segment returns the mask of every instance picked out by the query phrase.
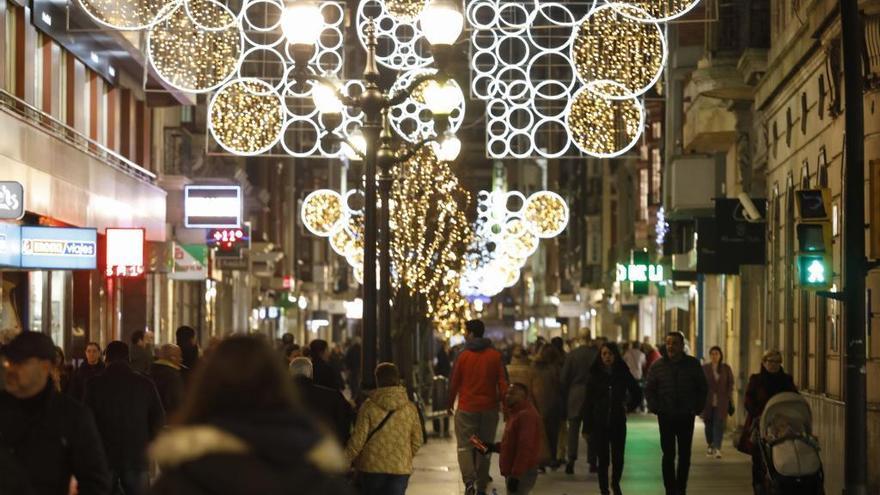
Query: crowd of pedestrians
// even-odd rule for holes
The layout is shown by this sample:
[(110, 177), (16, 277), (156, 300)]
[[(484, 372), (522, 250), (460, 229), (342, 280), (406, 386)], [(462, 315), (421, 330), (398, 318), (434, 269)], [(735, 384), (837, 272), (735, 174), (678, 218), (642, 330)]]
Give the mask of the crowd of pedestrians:
[[(270, 494), (295, 493), (405, 495), (416, 455), (425, 440), (423, 416), (394, 363), (379, 363), (367, 381), (361, 376), (359, 340), (340, 346), (319, 339), (298, 346), (288, 334), (276, 344), (255, 336), (231, 336), (200, 351), (194, 328), (179, 327), (175, 344), (154, 345), (150, 332), (133, 332), (128, 342), (112, 341), (102, 350), (98, 343), (88, 343), (80, 365), (73, 370), (48, 335), (24, 331), (0, 349), (4, 372), (0, 381), (0, 492), (25, 495)], [(565, 474), (575, 474), (581, 440), (587, 444), (586, 468), (601, 494), (622, 495), (628, 414), (645, 409), (657, 416), (662, 454), (660, 466), (667, 495), (687, 494), (695, 418), (705, 422), (706, 456), (720, 459), (727, 418), (734, 414), (734, 375), (720, 347), (712, 347), (704, 364), (688, 354), (684, 334), (671, 332), (659, 350), (645, 342), (616, 343), (587, 336), (566, 343), (559, 339), (495, 348), (482, 321), (470, 320), (461, 346), (439, 346), (434, 363), (435, 374), (449, 379), (448, 396), (441, 399), (453, 421), (458, 462), (467, 495), (481, 495), (489, 492), (492, 456), (496, 453), (507, 494), (525, 495), (540, 485), (541, 474), (565, 466)], [(790, 375), (781, 370), (782, 355), (775, 350), (765, 354), (760, 372), (751, 376), (745, 395), (746, 427), (737, 447), (752, 455), (754, 490), (762, 494), (765, 469), (754, 427), (773, 394), (797, 390)], [(375, 389), (360, 391), (363, 381), (375, 383)], [(503, 420), (502, 437), (495, 438)]]

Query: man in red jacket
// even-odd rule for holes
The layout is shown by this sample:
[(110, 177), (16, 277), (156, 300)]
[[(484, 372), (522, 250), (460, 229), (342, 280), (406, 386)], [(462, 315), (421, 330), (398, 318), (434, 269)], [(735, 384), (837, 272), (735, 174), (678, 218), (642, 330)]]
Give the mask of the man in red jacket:
[(477, 453), (471, 446), (469, 439), (473, 434), (489, 443), (494, 443), (499, 417), (499, 407), (508, 385), (508, 381), (500, 352), (494, 349), (489, 339), (484, 338), (485, 326), (481, 320), (470, 320), (466, 323), (465, 348), (455, 361), (450, 384), (449, 404), (453, 405), (458, 397), (458, 408), (454, 415), (458, 452), (458, 460), (467, 495), (484, 494), (489, 481), (489, 456)]
[(542, 446), (542, 421), (536, 409), (528, 399), (528, 389), (523, 383), (512, 383), (505, 397), (508, 415), (502, 440), (500, 443), (488, 446), (487, 452), (500, 452), (500, 472), (506, 477), (507, 494), (528, 495), (535, 486), (538, 475), (539, 456)]

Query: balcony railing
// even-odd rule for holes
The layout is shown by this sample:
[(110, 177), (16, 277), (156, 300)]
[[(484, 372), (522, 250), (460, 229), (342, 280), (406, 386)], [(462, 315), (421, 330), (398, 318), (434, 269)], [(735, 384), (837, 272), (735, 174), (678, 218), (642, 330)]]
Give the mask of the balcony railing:
[(151, 172), (86, 136), (50, 115), (20, 99), (4, 90), (0, 90), (0, 109), (19, 120), (64, 142), (123, 173), (140, 180), (155, 184), (157, 176)]

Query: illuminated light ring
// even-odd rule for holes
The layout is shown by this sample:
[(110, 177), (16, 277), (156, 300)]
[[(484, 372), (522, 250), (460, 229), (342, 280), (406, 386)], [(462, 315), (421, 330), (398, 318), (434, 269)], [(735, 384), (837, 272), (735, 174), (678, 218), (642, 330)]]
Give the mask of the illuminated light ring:
[[(668, 55), (667, 41), (663, 31), (658, 23), (640, 22), (621, 15), (623, 10), (642, 10), (637, 7), (613, 7), (607, 4), (593, 10), (584, 17), (577, 29), (573, 31), (570, 46), (569, 58), (575, 68), (574, 74), (593, 92), (609, 99), (626, 99), (644, 94), (658, 82), (664, 71)], [(593, 33), (593, 27), (614, 29), (623, 35), (611, 38), (604, 33)], [(629, 37), (637, 35), (633, 30), (637, 31), (643, 38), (639, 44), (632, 45)], [(659, 49), (659, 57), (652, 56), (649, 64), (642, 60), (646, 53), (656, 53)], [(610, 80), (615, 82), (615, 86), (603, 83)], [(585, 45), (591, 40), (599, 41)], [(624, 61), (617, 61), (618, 57), (622, 57)], [(627, 49), (621, 50), (623, 43)]]
[[(243, 5), (239, 15), (239, 22), (241, 22), (243, 26), (246, 24), (246, 31), (249, 30), (260, 32), (270, 32), (277, 31), (279, 36), (283, 39), (283, 35), (280, 31), (281, 25), (281, 17), (279, 14), (278, 19), (277, 22), (267, 27), (262, 27), (252, 22), (248, 14), (248, 12), (252, 6), (264, 3), (279, 8), (279, 13), (283, 12), (284, 7), (283, 3), (276, 0), (249, 0)], [(256, 43), (251, 43), (255, 45), (260, 45)]]
[[(433, 61), (433, 57), (426, 57), (419, 54), (416, 49), (418, 42), (424, 38), (417, 21), (405, 22), (394, 18), (388, 11), (382, 0), (364, 0), (359, 3), (357, 17), (357, 34), (362, 46), (366, 49), (366, 43), (365, 30), (370, 18), (367, 14), (367, 9), (379, 8), (379, 15), (374, 18), (375, 36), (381, 42), (390, 43), (392, 47), (391, 53), (383, 55), (377, 54), (376, 59), (378, 63), (388, 68), (403, 71), (429, 66)], [(402, 25), (413, 32), (413, 36), (407, 40), (400, 39), (396, 34)]]
[(302, 203), (301, 210), (301, 219), (304, 225), (311, 233), (320, 237), (329, 237), (335, 227), (344, 217), (342, 205), (342, 196), (337, 192), (330, 189), (320, 189), (311, 192), (305, 198)]
[(333, 251), (339, 255), (347, 258), (351, 251), (354, 247), (355, 239), (344, 226), (344, 222), (339, 222), (334, 228), (329, 237), (330, 246)]
[[(252, 77), (242, 74), (242, 70), (248, 63), (261, 63), (259, 62), (249, 62), (248, 59), (252, 53), (261, 52), (265, 52), (277, 58), (285, 68), (285, 74), (288, 72), (289, 68), (283, 56), (277, 51), (268, 46), (253, 46), (243, 53), (237, 71), (237, 78), (243, 78)], [(284, 88), (287, 77), (280, 77), (275, 85), (272, 86), (273, 90), (280, 93)], [(264, 78), (257, 78), (263, 81), (272, 84)]]
[[(388, 114), (391, 125), (397, 134), (411, 143), (416, 143), (423, 139), (432, 138), (437, 136), (434, 126), (434, 120), (431, 116), (427, 105), (419, 100), (421, 91), (417, 90), (405, 102), (391, 108)], [(465, 109), (464, 95), (455, 79), (449, 79), (459, 90), (461, 97), (449, 118), (449, 129), (454, 133), (458, 131), (464, 121)], [(405, 73), (397, 79), (391, 89), (391, 94), (395, 94), (406, 89), (417, 76), (436, 73), (436, 69), (416, 69)], [(416, 127), (411, 133), (404, 132), (403, 125), (407, 120), (417, 123)], [(422, 119), (422, 115), (429, 115), (428, 119)]]
[[(631, 17), (633, 20), (645, 22), (668, 22), (679, 18), (687, 14), (699, 4), (701, 0), (616, 0), (608, 4), (612, 6), (623, 6), (630, 7), (637, 6), (642, 8), (648, 17)], [(621, 14), (628, 17), (632, 15), (632, 10), (627, 14)], [(677, 6), (669, 9), (670, 3)]]
[[(539, 15), (542, 16), (546, 21), (556, 27), (573, 29), (577, 26), (578, 20), (570, 10), (562, 4), (555, 2), (548, 2), (536, 1), (535, 9), (531, 11), (529, 19), (529, 27), (533, 28)], [(540, 44), (532, 34), (533, 30), (529, 28), (526, 33), (530, 43), (541, 52), (563, 52), (569, 47), (572, 42), (571, 38), (565, 41), (558, 47), (550, 47)], [(566, 13), (567, 20), (563, 21), (551, 18), (549, 15), (544, 13), (544, 11), (553, 8)], [(592, 12), (595, 8), (595, 1), (592, 6), (587, 12)]]
[[(224, 31), (234, 27), (241, 29), (238, 15), (232, 12), (227, 5), (222, 4), (215, 0), (183, 0), (184, 8), (191, 22), (200, 29), (207, 32), (215, 32)], [(230, 16), (225, 23), (213, 24), (210, 18), (202, 19), (201, 18), (205, 12), (201, 10), (203, 6), (211, 4), (223, 7), (229, 12)], [(195, 6), (199, 6), (198, 10)]]
[[(85, 0), (78, 0), (78, 3), (83, 11), (93, 20), (100, 25), (113, 29), (125, 31), (133, 31), (149, 29), (165, 19), (170, 15), (182, 4), (183, 0), (173, 0), (165, 2), (161, 2), (163, 5), (158, 6), (154, 13), (144, 16), (150, 19), (145, 19), (139, 18), (130, 22), (125, 22), (117, 17), (118, 22), (113, 22), (107, 19), (107, 12), (103, 13), (98, 12), (99, 9), (91, 10), (97, 2), (89, 2)], [(123, 0), (105, 0), (101, 3), (109, 4), (117, 9), (126, 2)], [(141, 2), (132, 2), (128, 0), (132, 4)]]
[[(208, 108), (208, 131), (216, 142), (226, 151), (233, 154), (245, 156), (259, 155), (271, 149), (281, 139), (283, 128), (283, 102), (279, 94), (271, 89), (271, 85), (259, 79), (251, 78), (233, 80), (226, 84), (212, 96)], [(236, 129), (230, 131), (235, 138), (239, 138), (244, 131), (259, 129), (265, 133), (267, 127), (259, 125), (266, 121), (267, 115), (253, 115), (254, 109), (262, 104), (267, 111), (272, 104), (267, 100), (262, 101), (257, 100), (266, 98), (277, 101), (278, 121), (278, 129), (273, 136), (264, 135), (260, 146), (250, 149), (239, 149), (221, 139), (218, 135), (218, 123), (215, 119), (215, 105), (229, 91), (236, 90), (238, 86), (244, 86), (243, 91), (247, 92), (249, 101), (240, 101), (243, 107), (228, 111), (234, 112), (236, 119), (251, 112), (250, 121), (243, 123)], [(262, 87), (266, 92), (252, 91), (248, 87)], [(268, 115), (270, 121), (272, 116)], [(272, 133), (271, 128), (268, 133)]]
[[(494, 2), (482, 0), (480, 1), (472, 1), (467, 4), (466, 13), (469, 25), (474, 31), (481, 30), (494, 30), (499, 21), (499, 15), (498, 10), (493, 3)], [(489, 9), (492, 16), (490, 21), (486, 22), (481, 22), (479, 9)]]
[[(498, 2), (498, 22), (501, 28), (510, 33), (521, 34), (528, 30), (531, 24), (531, 17), (530, 13), (524, 5), (519, 3)], [(517, 23), (513, 21), (509, 21), (504, 15), (509, 11), (514, 11), (518, 11), (512, 13), (513, 17), (519, 14), (526, 19), (522, 24)]]
[[(524, 210), (524, 219), (526, 224), (535, 235), (542, 239), (552, 238), (560, 234), (566, 227), (569, 221), (569, 209), (564, 199), (557, 193), (545, 190), (534, 193), (529, 197)], [(546, 209), (552, 207), (552, 212)]]
[(297, 151), (290, 148), (284, 138), (280, 139), (280, 143), (285, 152), (290, 155), (295, 157), (302, 158), (316, 155), (320, 145), (322, 131), (319, 125), (314, 119), (307, 117), (289, 117), (283, 127), (282, 136), (286, 135), (292, 126), (299, 124), (304, 124), (308, 127), (311, 127), (314, 131), (315, 140), (311, 147), (304, 151)]
[[(513, 215), (520, 216), (524, 209), (526, 204), (527, 199), (523, 193), (519, 191), (511, 191), (506, 193), (504, 200), (504, 206), (509, 215)], [(522, 205), (519, 209), (515, 210), (511, 210), (509, 207), (511, 197), (519, 198)]]
[[(147, 57), (159, 77), (170, 86), (183, 91), (195, 93), (203, 93), (217, 89), (232, 78), (239, 70), (245, 45), (243, 33), (236, 22), (226, 30), (203, 30), (197, 26), (184, 9), (178, 9), (164, 21), (172, 22), (182, 27), (188, 21), (190, 29), (189, 33), (173, 32), (163, 29), (164, 24), (157, 24), (148, 30), (146, 51)], [(221, 38), (210, 43), (212, 49), (207, 53), (216, 54), (217, 45), (223, 44), (231, 52), (225, 61), (228, 70), (213, 74), (203, 72), (214, 71), (219, 64), (214, 60), (207, 64), (201, 57), (185, 56), (196, 64), (205, 64), (195, 69), (201, 69), (202, 74), (190, 67), (185, 69), (180, 65), (181, 53), (189, 55), (194, 46), (182, 46), (187, 35), (198, 37), (203, 44), (206, 38)], [(191, 79), (205, 78), (207, 82), (201, 85), (183, 86), (177, 79), (185, 77)], [(214, 0), (200, 0), (210, 2), (216, 7), (222, 9), (223, 14), (235, 19), (234, 15), (228, 8)], [(171, 38), (167, 47), (163, 47), (164, 41), (157, 42), (155, 37), (161, 37), (165, 33), (178, 39)], [(169, 60), (164, 60), (157, 55), (164, 50), (175, 52), (168, 54)], [(182, 15), (182, 19), (176, 20), (178, 15)], [(178, 74), (168, 74), (172, 70)], [(184, 71), (191, 70), (190, 74)]]
[[(362, 215), (364, 212), (364, 208), (356, 209), (351, 208), (350, 200), (352, 196), (358, 194), (364, 196), (363, 191), (356, 189), (349, 189), (343, 197), (343, 205), (346, 215), (350, 216), (357, 215)], [(365, 197), (364, 200), (365, 203)]]
[[(586, 88), (582, 88), (571, 100), (567, 106), (565, 123), (573, 142), (577, 148), (588, 155), (599, 158), (613, 158), (629, 151), (639, 140), (642, 134), (646, 117), (644, 108), (640, 101), (636, 98), (624, 100), (610, 100), (594, 94)], [(615, 112), (622, 111), (628, 113), (631, 118), (637, 112), (637, 119), (628, 119), (624, 121), (624, 130), (618, 129), (597, 128), (595, 124), (598, 119), (594, 116), (582, 115), (572, 116), (573, 110), (582, 110), (583, 105), (604, 106), (606, 112)], [(606, 136), (622, 132), (631, 135), (630, 141), (618, 149), (610, 149), (610, 146), (604, 146), (604, 149), (596, 149), (607, 143), (586, 143), (581, 141), (582, 135), (590, 133)], [(606, 84), (618, 84), (612, 81), (607, 81)]]
[[(558, 158), (564, 156), (574, 143), (572, 137), (569, 132), (563, 132), (555, 138), (562, 138), (564, 141), (556, 151), (549, 151), (543, 148), (541, 155), (547, 158)], [(565, 121), (560, 118), (545, 118), (538, 121), (531, 130), (531, 138), (535, 144), (539, 142), (538, 135), (544, 125), (553, 124), (560, 126), (561, 129), (567, 131), (568, 129)]]

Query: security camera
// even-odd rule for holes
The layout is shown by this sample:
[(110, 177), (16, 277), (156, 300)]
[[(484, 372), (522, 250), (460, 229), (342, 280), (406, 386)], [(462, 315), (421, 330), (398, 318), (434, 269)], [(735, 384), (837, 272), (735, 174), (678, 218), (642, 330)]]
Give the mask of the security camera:
[(762, 221), (763, 217), (749, 196), (744, 192), (738, 193), (738, 198), (744, 210), (744, 217), (750, 222), (756, 223)]

